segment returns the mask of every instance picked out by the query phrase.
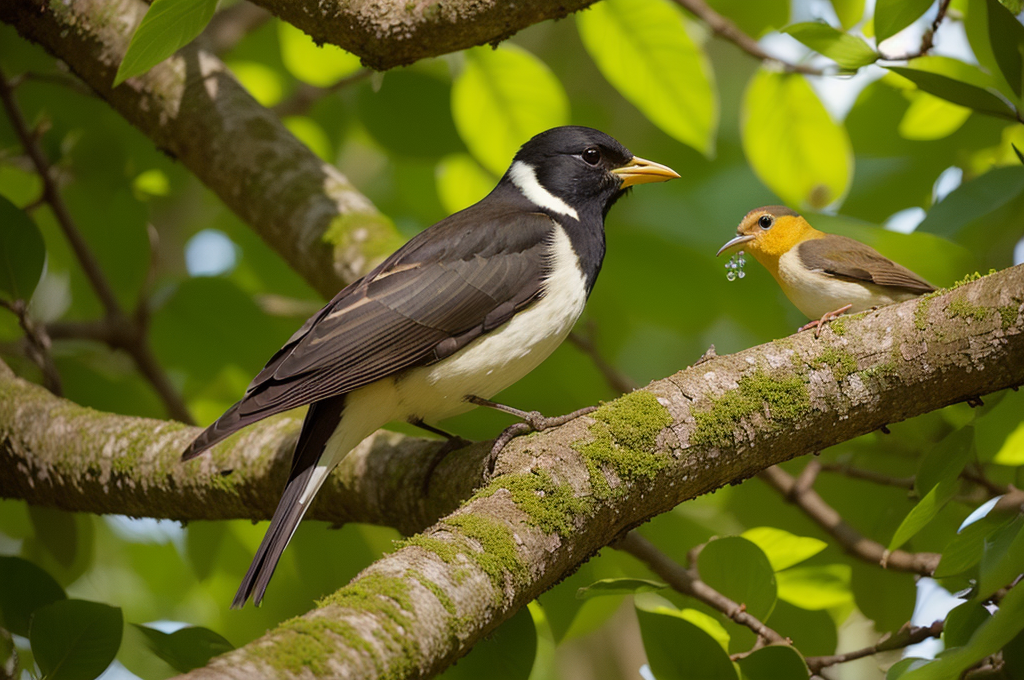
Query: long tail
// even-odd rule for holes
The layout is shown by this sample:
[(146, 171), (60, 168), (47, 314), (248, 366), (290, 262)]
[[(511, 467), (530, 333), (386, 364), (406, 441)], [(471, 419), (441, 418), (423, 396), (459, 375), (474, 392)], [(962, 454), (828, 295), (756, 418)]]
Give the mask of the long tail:
[(345, 402), (345, 394), (312, 404), (307, 412), (293, 458), (290, 476), (269, 527), (240, 586), (232, 603), (232, 608), (241, 608), (251, 595), (257, 607), (263, 598), (266, 588), (280, 558), (317, 491), (322, 484), (328, 471), (318, 471), (317, 465), (324, 451), (327, 442), (340, 422)]

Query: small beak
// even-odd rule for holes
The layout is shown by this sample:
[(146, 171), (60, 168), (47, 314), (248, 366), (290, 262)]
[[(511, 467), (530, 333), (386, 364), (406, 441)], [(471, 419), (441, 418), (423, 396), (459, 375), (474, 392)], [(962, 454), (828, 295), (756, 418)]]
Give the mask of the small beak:
[(678, 173), (666, 166), (634, 156), (625, 166), (610, 171), (622, 179), (621, 189), (635, 185), (645, 183), (661, 182), (680, 177)]
[(716, 254), (716, 257), (720, 255), (724, 252), (753, 240), (756, 236), (747, 234), (748, 235), (739, 235), (729, 241), (720, 248)]

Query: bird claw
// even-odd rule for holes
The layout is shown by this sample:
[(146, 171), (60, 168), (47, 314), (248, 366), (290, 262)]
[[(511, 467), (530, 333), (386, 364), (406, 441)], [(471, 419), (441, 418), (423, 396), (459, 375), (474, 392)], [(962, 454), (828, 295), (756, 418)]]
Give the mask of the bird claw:
[(820, 319), (812, 321), (799, 328), (797, 332), (801, 332), (815, 327), (815, 332), (814, 336), (816, 339), (820, 338), (821, 330), (830, 322), (834, 320), (852, 308), (852, 304), (847, 304), (840, 308), (826, 313)]

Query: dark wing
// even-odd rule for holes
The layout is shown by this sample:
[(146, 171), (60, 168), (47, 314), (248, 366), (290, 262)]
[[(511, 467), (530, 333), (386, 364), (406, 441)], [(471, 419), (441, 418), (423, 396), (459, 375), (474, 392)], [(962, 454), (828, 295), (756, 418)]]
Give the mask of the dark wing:
[(556, 223), (543, 213), (510, 212), (481, 203), (470, 210), (455, 214), (413, 238), (365, 278), (347, 287), (309, 321), (278, 351), (249, 386), (244, 397), (196, 439), (183, 454), (183, 459), (192, 458), (237, 430), (265, 417), (350, 391), (407, 368), (432, 363), (450, 355), (475, 338), (500, 326), (540, 295), (545, 271), (545, 252)]
[(806, 267), (849, 281), (873, 283), (877, 285), (900, 289), (909, 293), (922, 294), (934, 291), (935, 287), (913, 272), (885, 257), (867, 245), (846, 237), (837, 235), (828, 235), (822, 238), (805, 241), (798, 246), (798, 256)]

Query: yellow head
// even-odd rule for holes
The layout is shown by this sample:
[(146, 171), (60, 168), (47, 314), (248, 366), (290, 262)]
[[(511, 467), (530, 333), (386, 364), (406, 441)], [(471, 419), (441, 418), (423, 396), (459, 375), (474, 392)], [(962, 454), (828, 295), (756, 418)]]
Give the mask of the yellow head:
[(743, 219), (736, 230), (738, 235), (720, 248), (718, 255), (726, 251), (735, 250), (741, 248), (750, 253), (774, 275), (778, 269), (778, 261), (781, 256), (803, 241), (822, 237), (826, 234), (813, 228), (804, 218), (794, 211), (783, 206), (765, 206), (750, 211)]

